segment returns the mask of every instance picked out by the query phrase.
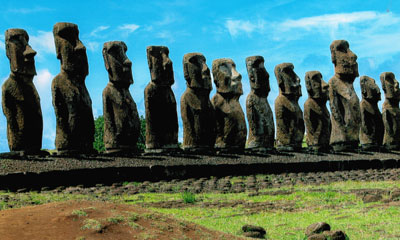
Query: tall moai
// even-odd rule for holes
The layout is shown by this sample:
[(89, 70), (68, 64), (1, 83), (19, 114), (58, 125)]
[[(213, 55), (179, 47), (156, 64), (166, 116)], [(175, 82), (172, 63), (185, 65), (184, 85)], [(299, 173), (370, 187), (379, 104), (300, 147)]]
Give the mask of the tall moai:
[(359, 138), (359, 133), (361, 125), (361, 119), (359, 99), (354, 89), (353, 84), (355, 78), (359, 76), (358, 69), (357, 56), (350, 50), (348, 41), (343, 40), (336, 40), (331, 43), (330, 47), (332, 63), (334, 64), (335, 74), (329, 81), (329, 94), (331, 114), (332, 129), (330, 139), (330, 143), (334, 151), (353, 151), (358, 148)]
[(392, 72), (385, 72), (380, 75), (380, 78), (385, 96), (385, 100), (382, 106), (382, 113), (384, 128), (383, 146), (389, 150), (400, 150), (400, 108), (399, 110), (400, 93), (399, 84)]
[(211, 102), (214, 107), (216, 116), (216, 140), (215, 147), (217, 150), (230, 152), (231, 151), (243, 151), (246, 143), (247, 130), (244, 113), (239, 102), (239, 98), (243, 93), (241, 79), (241, 75), (236, 70), (236, 66), (232, 59), (225, 58), (213, 60), (212, 67), (212, 72), (217, 92), (212, 98)]
[(170, 86), (174, 83), (172, 60), (169, 57), (169, 49), (164, 46), (149, 46), (147, 49), (147, 56), (151, 77), (151, 81), (146, 87), (144, 92), (146, 119), (146, 152), (164, 152), (178, 149), (178, 121), (175, 96)]
[(319, 71), (310, 71), (305, 73), (305, 79), (306, 87), (308, 94), (308, 98), (304, 104), (304, 118), (306, 130), (306, 141), (308, 146), (311, 151), (320, 152), (325, 152), (329, 151), (329, 140), (331, 132), (331, 127), (330, 114), (326, 106), (326, 103), (328, 99), (328, 84), (323, 80), (322, 75)]
[(375, 80), (367, 76), (360, 76), (360, 83), (362, 95), (362, 99), (360, 103), (361, 123), (360, 134), (359, 136), (362, 149), (368, 151), (379, 151), (382, 144), (384, 132), (384, 128), (382, 116), (377, 104), (381, 99), (381, 95), (379, 87), (376, 85)]
[(33, 79), (36, 73), (34, 57), (36, 53), (28, 43), (29, 37), (26, 31), (22, 29), (8, 29), (5, 33), (5, 38), (6, 54), (10, 62), (10, 68), (11, 72), (9, 77), (2, 86), (2, 102), (3, 112), (7, 121), (7, 136), (9, 148), (11, 152), (18, 152), (24, 154), (39, 154), (42, 144), (42, 140), (43, 122), (39, 96), (33, 83)]
[(181, 113), (183, 125), (183, 142), (182, 146), (184, 150), (193, 151), (207, 151), (213, 148), (215, 143), (215, 114), (209, 96), (212, 89), (210, 70), (207, 65), (205, 57), (200, 53), (189, 53), (184, 55), (183, 60), (183, 66), (184, 76), (187, 84), (187, 88), (181, 98)]
[(304, 125), (303, 113), (298, 103), (299, 98), (302, 96), (301, 90), (300, 79), (294, 71), (294, 67), (292, 63), (282, 63), (275, 67), (274, 71), (279, 87), (279, 94), (275, 101), (275, 113), (277, 129), (276, 138), (276, 146), (279, 151), (300, 151), (302, 147), (302, 142), (304, 135), (305, 126)]
[(270, 91), (269, 75), (264, 65), (264, 58), (261, 56), (252, 56), (246, 58), (246, 65), (250, 83), (251, 91), (248, 95), (246, 101), (246, 110), (249, 127), (249, 134), (247, 142), (247, 148), (254, 151), (271, 151), (274, 147), (275, 128), (273, 114), (267, 98)]
[(85, 84), (85, 79), (88, 74), (88, 62), (85, 47), (80, 40), (78, 26), (72, 23), (61, 22), (54, 24), (53, 31), (57, 57), (61, 63), (61, 72), (52, 80), (52, 93), (53, 105), (56, 116), (56, 134), (55, 145), (59, 154), (89, 153), (93, 152), (94, 130), (94, 120), (92, 110), (92, 102)]
[(131, 69), (132, 63), (126, 55), (127, 47), (125, 43), (121, 41), (113, 41), (104, 43), (102, 51), (106, 70), (108, 71), (109, 78), (109, 82), (103, 92), (103, 105), (104, 127), (104, 134), (103, 138), (105, 147), (107, 153), (129, 153), (137, 151), (137, 143), (140, 132), (140, 127), (141, 125), (136, 105), (129, 91), (129, 87), (133, 82), (132, 72)]

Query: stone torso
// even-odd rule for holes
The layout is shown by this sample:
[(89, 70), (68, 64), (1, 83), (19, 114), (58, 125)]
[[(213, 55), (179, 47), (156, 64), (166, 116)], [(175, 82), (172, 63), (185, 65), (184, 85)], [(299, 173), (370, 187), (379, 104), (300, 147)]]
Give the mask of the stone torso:
[(3, 111), (7, 119), (7, 134), (10, 151), (32, 150), (36, 151), (40, 150), (42, 143), (42, 138), (43, 122), (39, 96), (34, 85), (31, 81), (24, 82), (18, 81), (11, 76), (5, 82), (2, 87), (2, 99)]
[(181, 98), (181, 114), (183, 121), (184, 134), (183, 139), (183, 147), (204, 147), (209, 148), (214, 146), (215, 140), (215, 117), (214, 110), (209, 99), (209, 93), (204, 93), (206, 92), (196, 94), (193, 89), (187, 88)]
[(359, 133), (361, 122), (359, 99), (355, 91), (352, 83), (348, 83), (341, 80), (335, 76), (330, 79), (329, 84), (329, 95), (330, 101), (332, 129), (330, 141), (331, 144), (347, 142), (358, 142), (359, 137)]
[(217, 134), (216, 138), (215, 147), (218, 148), (244, 148), (246, 141), (247, 130), (245, 121), (245, 117), (239, 102), (237, 98), (224, 98), (221, 94), (217, 93), (213, 96), (211, 102), (214, 107), (217, 121), (216, 129), (217, 127), (216, 134)]
[(330, 115), (325, 103), (321, 106), (317, 101), (312, 98), (308, 98), (304, 105), (304, 117), (306, 128), (306, 136), (307, 136), (306, 140), (308, 146), (314, 146), (319, 145), (317, 146), (325, 147), (329, 146), (329, 141), (331, 129)]
[(291, 146), (295, 148), (301, 148), (301, 146), (304, 134), (304, 124), (303, 113), (298, 104), (297, 101), (290, 101), (287, 97), (283, 95), (279, 95), (275, 101), (275, 113), (277, 121), (277, 146)]
[(136, 148), (136, 145), (140, 130), (140, 122), (136, 105), (130, 93), (128, 88), (118, 88), (109, 82), (103, 92), (103, 104), (104, 126), (104, 142), (106, 149), (125, 148)]
[(400, 110), (398, 106), (393, 106), (386, 101), (385, 101), (382, 106), (382, 114), (384, 125), (385, 133), (384, 131), (383, 145), (387, 146), (390, 149), (399, 149), (400, 147)]
[(366, 100), (364, 98), (360, 103), (361, 120), (360, 137), (360, 144), (376, 144), (381, 145), (383, 140), (383, 129), (384, 129), (383, 125), (382, 114), (378, 108), (377, 104), (372, 104)]
[(67, 75), (63, 73), (58, 74), (52, 82), (53, 106), (54, 106), (57, 118), (56, 137), (55, 145), (58, 150), (78, 150), (89, 151), (93, 149), (94, 127), (94, 122), (90, 97), (86, 87), (83, 83), (76, 83), (68, 79)]
[(253, 91), (247, 96), (246, 103), (246, 109), (247, 117), (249, 120), (249, 136), (247, 142), (247, 148), (258, 148), (260, 147), (265, 148), (274, 148), (274, 141), (275, 129), (272, 111), (266, 97), (258, 97)]
[(146, 134), (146, 148), (153, 149), (151, 148), (175, 147), (177, 146), (178, 130), (178, 122), (176, 108), (176, 102), (174, 94), (170, 86), (158, 86), (151, 82), (150, 82), (145, 89), (144, 96), (145, 94), (146, 119), (147, 123)]

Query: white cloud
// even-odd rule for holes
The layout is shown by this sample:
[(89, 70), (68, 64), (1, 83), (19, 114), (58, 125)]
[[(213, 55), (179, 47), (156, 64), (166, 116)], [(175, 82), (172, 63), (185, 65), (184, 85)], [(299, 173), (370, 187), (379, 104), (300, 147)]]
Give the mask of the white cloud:
[(37, 75), (35, 78), (35, 85), (39, 93), (45, 93), (45, 95), (48, 95), (48, 91), (49, 93), (51, 90), (51, 82), (54, 77), (54, 75), (52, 75), (48, 69), (40, 69), (39, 71), (38, 69)]
[(247, 20), (246, 21), (242, 20), (232, 20), (230, 19), (225, 22), (225, 26), (228, 30), (231, 36), (234, 37), (238, 35), (239, 33), (243, 32), (247, 34), (249, 34), (257, 30), (258, 31), (264, 29), (265, 21), (261, 20), (256, 23), (253, 23)]
[(53, 9), (42, 7), (34, 7), (32, 8), (26, 8), (12, 9), (8, 9), (7, 12), (14, 13), (26, 14), (40, 12), (53, 11)]
[(100, 43), (99, 42), (91, 41), (86, 41), (85, 46), (86, 44), (87, 49), (93, 52), (97, 51), (99, 49), (100, 45)]
[(96, 28), (90, 33), (90, 36), (97, 37), (97, 33), (98, 33), (105, 30), (109, 29), (109, 26), (100, 26)]
[(119, 26), (118, 29), (123, 30), (125, 30), (128, 34), (133, 32), (139, 28), (141, 26), (134, 24), (126, 24)]
[(44, 53), (50, 53), (55, 55), (55, 46), (53, 34), (50, 30), (50, 32), (42, 31), (38, 31), (38, 35), (31, 35), (30, 38), (29, 43), (35, 51), (37, 51), (39, 56), (43, 54)]
[(169, 43), (170, 41), (170, 43), (175, 41), (174, 33), (173, 35), (171, 32), (167, 31), (161, 31), (157, 33), (156, 36), (156, 37), (167, 40)]
[(302, 28), (309, 29), (313, 28), (330, 27), (337, 28), (339, 25), (367, 21), (377, 19), (385, 14), (379, 14), (373, 11), (363, 11), (365, 12), (342, 13), (332, 14), (328, 14), (317, 16), (301, 18), (296, 20), (289, 19), (284, 22), (279, 26), (286, 29), (295, 28)]
[(0, 50), (5, 50), (5, 41), (4, 43), (5, 40), (5, 36), (2, 34), (0, 34)]

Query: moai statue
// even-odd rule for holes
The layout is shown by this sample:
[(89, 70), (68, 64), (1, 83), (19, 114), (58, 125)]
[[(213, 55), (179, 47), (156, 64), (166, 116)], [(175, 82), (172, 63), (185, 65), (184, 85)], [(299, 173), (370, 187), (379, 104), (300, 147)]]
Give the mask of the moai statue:
[(151, 75), (151, 81), (146, 87), (144, 93), (145, 101), (146, 123), (146, 152), (152, 152), (156, 153), (161, 152), (177, 150), (178, 148), (178, 123), (175, 97), (171, 87), (174, 82), (173, 69), (172, 62), (168, 56), (169, 52), (168, 48), (163, 46), (149, 46), (147, 49), (147, 55), (148, 63)]
[(304, 117), (306, 129), (306, 141), (308, 146), (311, 151), (318, 152), (325, 152), (329, 151), (329, 141), (331, 130), (330, 114), (326, 106), (326, 103), (328, 99), (328, 85), (322, 78), (322, 74), (318, 71), (310, 71), (306, 72), (305, 79), (306, 86), (309, 98), (306, 101), (304, 105)]
[(330, 143), (334, 151), (353, 151), (358, 148), (359, 138), (359, 133), (361, 125), (361, 119), (359, 99), (354, 89), (353, 84), (355, 78), (359, 76), (358, 71), (357, 57), (349, 48), (349, 43), (344, 40), (334, 40), (330, 46), (332, 63), (334, 64), (335, 70), (335, 74), (329, 81), (329, 94), (331, 114), (332, 129), (330, 139)]
[(140, 132), (140, 121), (136, 105), (129, 91), (129, 87), (133, 82), (131, 67), (132, 63), (126, 55), (127, 47), (125, 43), (121, 41), (112, 41), (104, 43), (102, 52), (106, 69), (107, 69), (109, 77), (109, 82), (103, 92), (103, 105), (104, 127), (104, 143), (107, 153), (122, 153), (137, 152), (137, 143)]
[(4, 83), (2, 87), (2, 102), (3, 112), (7, 120), (7, 137), (10, 151), (22, 154), (36, 154), (41, 153), (43, 122), (39, 96), (33, 82), (33, 78), (36, 74), (34, 58), (36, 53), (28, 43), (29, 37), (26, 31), (22, 29), (8, 29), (5, 33), (6, 54), (10, 62), (11, 73), (9, 77)]
[(215, 147), (221, 151), (236, 151), (240, 152), (244, 150), (246, 140), (247, 130), (244, 113), (239, 102), (239, 98), (243, 93), (241, 81), (241, 75), (236, 70), (236, 66), (232, 59), (225, 58), (214, 60), (212, 64), (212, 72), (217, 91), (211, 101), (214, 107), (216, 116), (216, 140)]
[(360, 82), (362, 94), (362, 99), (360, 103), (361, 121), (360, 135), (359, 136), (362, 149), (368, 151), (378, 151), (381, 145), (382, 145), (384, 130), (382, 115), (379, 109), (377, 104), (381, 99), (381, 95), (379, 87), (376, 85), (375, 80), (367, 76), (360, 76)]
[(273, 114), (267, 99), (270, 90), (269, 75), (264, 66), (264, 58), (261, 56), (252, 56), (246, 58), (246, 65), (250, 83), (251, 91), (247, 97), (246, 102), (246, 110), (249, 127), (249, 134), (247, 142), (247, 148), (256, 151), (271, 151), (274, 147), (275, 127), (274, 125)]
[(184, 55), (183, 60), (183, 68), (184, 74), (187, 84), (187, 88), (181, 98), (181, 113), (183, 124), (183, 142), (182, 146), (184, 150), (195, 151), (207, 151), (213, 148), (215, 143), (215, 117), (214, 110), (209, 99), (209, 95), (212, 88), (210, 71), (206, 63), (205, 57), (200, 53), (189, 53)]
[(52, 93), (53, 105), (56, 116), (56, 134), (55, 145), (59, 154), (89, 153), (93, 152), (94, 130), (94, 122), (92, 110), (92, 102), (85, 84), (85, 79), (88, 74), (88, 62), (86, 53), (86, 49), (78, 37), (79, 34), (78, 25), (71, 23), (60, 22), (55, 24), (53, 30), (57, 57), (61, 63), (61, 72), (52, 80)]
[(274, 71), (279, 87), (279, 94), (275, 101), (275, 114), (277, 127), (276, 144), (278, 150), (283, 151), (300, 151), (302, 147), (302, 139), (303, 141), (305, 127), (304, 126), (303, 113), (298, 104), (298, 100), (302, 95), (301, 90), (300, 79), (294, 71), (294, 67), (292, 63), (283, 63), (276, 66)]
[(395, 79), (395, 75), (391, 72), (385, 72), (380, 75), (380, 78), (385, 96), (385, 100), (382, 106), (382, 113), (384, 128), (383, 146), (389, 150), (400, 150), (400, 111), (399, 107), (400, 95), (399, 82)]

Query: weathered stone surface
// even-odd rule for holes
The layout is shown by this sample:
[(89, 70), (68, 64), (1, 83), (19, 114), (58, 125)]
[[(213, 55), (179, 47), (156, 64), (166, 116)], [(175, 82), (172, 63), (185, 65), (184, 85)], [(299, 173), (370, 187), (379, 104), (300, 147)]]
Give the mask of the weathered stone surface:
[(314, 223), (308, 226), (305, 232), (306, 236), (310, 236), (314, 234), (318, 234), (323, 232), (326, 231), (330, 231), (331, 228), (329, 224), (324, 222), (316, 222), (318, 223)]
[(309, 97), (304, 105), (304, 117), (306, 129), (306, 140), (308, 145), (311, 150), (316, 151), (329, 151), (329, 141), (331, 130), (330, 114), (326, 106), (326, 103), (328, 99), (328, 90), (329, 86), (323, 81), (321, 73), (318, 71), (310, 71), (306, 73), (305, 78), (306, 86), (308, 93)]
[(385, 96), (385, 100), (382, 106), (382, 114), (384, 126), (384, 134), (383, 143), (384, 147), (390, 150), (400, 150), (400, 108), (399, 110), (400, 93), (399, 84), (392, 72), (385, 72), (380, 75), (380, 78)]
[(274, 71), (279, 87), (279, 94), (275, 101), (275, 113), (277, 129), (276, 139), (277, 143), (277, 149), (284, 151), (296, 151), (301, 150), (305, 127), (303, 117), (303, 113), (298, 104), (298, 99), (302, 96), (300, 83), (300, 79), (294, 71), (294, 67), (292, 63), (283, 63), (276, 66)]
[(249, 127), (249, 134), (247, 142), (247, 148), (255, 150), (270, 150), (274, 148), (274, 141), (275, 129), (272, 111), (268, 102), (267, 98), (270, 91), (269, 75), (264, 66), (264, 58), (261, 56), (252, 56), (247, 58), (246, 59), (246, 65), (250, 83), (251, 91), (247, 97), (246, 102), (246, 110)]
[(337, 230), (333, 231), (324, 231), (323, 233), (327, 239), (332, 240), (346, 240), (346, 235), (343, 231)]
[(124, 152), (137, 150), (137, 143), (140, 131), (140, 121), (136, 105), (129, 91), (129, 87), (133, 82), (132, 72), (131, 69), (132, 63), (126, 55), (127, 47), (125, 43), (120, 41), (105, 42), (102, 51), (106, 69), (107, 69), (109, 77), (109, 82), (103, 92), (103, 105), (104, 127), (104, 136), (103, 138), (105, 146), (107, 152), (112, 153)]
[(178, 147), (178, 123), (175, 97), (171, 87), (174, 82), (173, 69), (172, 62), (169, 57), (169, 48), (162, 46), (149, 46), (147, 49), (147, 55), (148, 63), (151, 75), (151, 81), (146, 87), (144, 93), (146, 117), (146, 152), (160, 152), (179, 148)]
[(375, 151), (379, 150), (380, 146), (382, 145), (384, 130), (382, 115), (379, 109), (377, 104), (381, 99), (381, 95), (379, 87), (376, 85), (375, 80), (367, 76), (360, 76), (360, 82), (362, 94), (362, 99), (360, 103), (361, 121), (360, 136), (359, 136), (362, 148), (368, 151)]
[(210, 71), (207, 65), (205, 57), (200, 53), (189, 53), (184, 55), (183, 60), (183, 66), (184, 76), (187, 83), (187, 88), (181, 98), (181, 114), (183, 125), (183, 149), (192, 151), (205, 150), (213, 148), (215, 143), (215, 114), (209, 96), (212, 87)]
[(214, 60), (212, 64), (212, 72), (217, 91), (211, 101), (214, 107), (216, 116), (216, 139), (215, 148), (223, 150), (243, 150), (246, 142), (247, 129), (244, 114), (239, 102), (239, 98), (243, 93), (241, 81), (241, 75), (236, 70), (236, 66), (232, 59), (225, 58)]
[(7, 138), (10, 151), (20, 151), (23, 153), (36, 153), (40, 151), (42, 144), (42, 138), (43, 122), (39, 96), (33, 82), (33, 78), (36, 74), (34, 58), (36, 53), (28, 43), (29, 37), (26, 31), (22, 29), (8, 29), (5, 33), (6, 54), (10, 62), (11, 73), (9, 77), (4, 83), (2, 87), (2, 102), (3, 112), (7, 120)]
[(56, 116), (56, 134), (55, 145), (58, 152), (62, 154), (77, 153), (84, 153), (93, 152), (94, 128), (94, 122), (92, 110), (92, 102), (85, 84), (85, 79), (88, 74), (88, 62), (85, 47), (80, 40), (78, 26), (72, 23), (59, 22), (55, 24), (53, 30), (57, 57), (61, 63), (61, 72), (52, 80), (52, 91), (53, 105)]
[(355, 78), (359, 76), (358, 69), (357, 56), (349, 48), (349, 43), (344, 40), (334, 40), (330, 46), (332, 63), (334, 64), (335, 70), (335, 74), (329, 81), (329, 92), (332, 129), (330, 139), (330, 143), (335, 151), (353, 151), (358, 148), (359, 136), (359, 132), (361, 124), (361, 119), (359, 99), (354, 89), (353, 84)]

